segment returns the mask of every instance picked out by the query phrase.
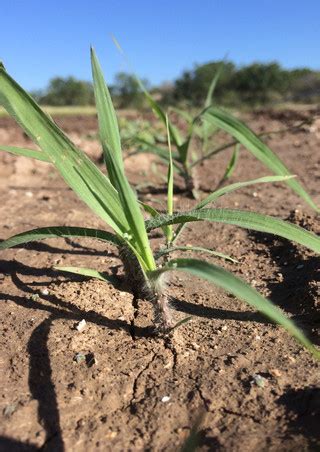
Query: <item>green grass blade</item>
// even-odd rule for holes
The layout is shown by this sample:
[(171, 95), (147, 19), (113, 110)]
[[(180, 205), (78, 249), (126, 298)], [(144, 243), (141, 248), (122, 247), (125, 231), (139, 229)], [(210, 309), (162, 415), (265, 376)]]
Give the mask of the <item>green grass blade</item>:
[[(141, 150), (141, 152), (146, 153), (151, 153), (160, 157), (168, 162), (169, 158), (169, 155), (167, 149), (161, 147), (147, 141), (147, 140), (137, 137), (135, 140), (136, 142), (144, 145), (148, 147), (145, 149)], [(172, 152), (172, 158), (177, 161), (180, 162), (180, 157), (178, 153), (176, 152)], [(135, 151), (129, 155), (133, 155), (139, 152)]]
[(112, 168), (115, 161), (123, 171), (123, 164), (121, 144), (119, 129), (116, 115), (108, 88), (105, 82), (99, 62), (93, 48), (91, 48), (91, 56), (92, 72), (94, 84), (94, 88), (99, 124), (99, 133), (111, 182), (116, 186), (114, 179)]
[(115, 277), (104, 272), (100, 272), (94, 269), (77, 267), (70, 267), (54, 266), (53, 269), (56, 270), (83, 276), (91, 278), (95, 278), (112, 284), (115, 285), (119, 284), (119, 280)]
[(267, 176), (247, 181), (235, 183), (221, 188), (217, 190), (209, 195), (196, 205), (196, 209), (200, 209), (211, 203), (215, 201), (220, 197), (224, 195), (228, 194), (236, 190), (241, 189), (248, 186), (257, 184), (261, 183), (265, 183), (282, 182), (286, 181), (295, 177), (297, 177), (293, 175), (288, 176)]
[(218, 222), (238, 226), (246, 229), (259, 231), (268, 233), (291, 240), (308, 248), (315, 252), (320, 254), (320, 238), (316, 235), (298, 226), (277, 218), (253, 212), (233, 209), (226, 209), (203, 209), (182, 213), (177, 213), (172, 216), (163, 215), (146, 221), (147, 230), (150, 230), (167, 225), (191, 222), (194, 221), (207, 221)]
[(173, 112), (180, 116), (180, 117), (190, 125), (192, 123), (193, 119), (192, 115), (188, 112), (179, 108), (170, 106), (169, 109), (170, 113), (171, 111)]
[(95, 53), (91, 50), (95, 96), (97, 101), (97, 105), (100, 133), (108, 170), (112, 183), (117, 190), (122, 208), (129, 226), (128, 233), (131, 236), (129, 241), (137, 256), (144, 270), (149, 270), (155, 268), (155, 264), (145, 227), (143, 216), (140, 207), (139, 203), (125, 175), (124, 171), (120, 141), (118, 145), (113, 138), (110, 142), (108, 137), (111, 133), (111, 129), (116, 128), (115, 135), (119, 136), (117, 121), (111, 99)]
[[(152, 218), (156, 217), (161, 214), (153, 207), (141, 201), (139, 201), (140, 204), (147, 213), (151, 215)], [(168, 236), (169, 232), (169, 226), (164, 226), (160, 229), (162, 229), (165, 236), (166, 237)]]
[[(146, 98), (149, 104), (153, 111), (163, 123), (166, 127), (166, 114), (159, 104), (155, 101), (151, 95), (146, 89), (142, 83), (140, 79), (137, 78), (138, 83)], [(183, 142), (183, 140), (177, 128), (169, 121), (169, 128), (170, 134), (172, 141), (177, 148), (178, 150), (179, 148)]]
[[(172, 215), (173, 213), (173, 165), (172, 156), (171, 141), (169, 127), (168, 117), (166, 117), (167, 121), (166, 120), (167, 131), (168, 143), (169, 157), (169, 161), (167, 179), (167, 211), (168, 215)], [(168, 234), (166, 238), (167, 240), (167, 244), (170, 245), (172, 241), (173, 237), (173, 228), (172, 226), (168, 226)]]
[(106, 231), (96, 229), (77, 227), (51, 226), (53, 227), (44, 227), (31, 230), (15, 235), (4, 241), (0, 242), (0, 250), (1, 250), (24, 244), (30, 242), (53, 238), (61, 238), (79, 237), (96, 239), (114, 244), (114, 245), (119, 246), (123, 244), (123, 240), (122, 240), (114, 234)]
[[(171, 139), (177, 150), (179, 154), (179, 159), (185, 164), (188, 149), (192, 132), (188, 133), (191, 135), (187, 139), (183, 139), (178, 129), (173, 125), (171, 121), (169, 121), (169, 130)], [(140, 80), (137, 78), (138, 83), (144, 94), (149, 104), (156, 115), (163, 123), (166, 126), (167, 121), (166, 114), (158, 103), (157, 103), (146, 89)], [(190, 126), (192, 129), (193, 125)]]
[(185, 251), (200, 252), (204, 252), (223, 259), (230, 261), (234, 263), (239, 263), (238, 261), (225, 254), (207, 248), (192, 246), (173, 246), (175, 247), (165, 248), (160, 250), (155, 254), (155, 258), (158, 259), (163, 256), (171, 253), (177, 251)]
[(291, 320), (284, 315), (281, 310), (270, 301), (262, 296), (254, 289), (242, 280), (231, 273), (220, 267), (206, 262), (194, 259), (177, 259), (169, 262), (165, 267), (154, 272), (152, 276), (156, 276), (166, 271), (175, 270), (186, 272), (206, 280), (223, 289), (240, 299), (246, 302), (260, 312), (273, 321), (281, 325), (304, 346), (318, 359), (320, 359), (320, 353)]
[(227, 179), (231, 177), (234, 171), (238, 160), (240, 145), (241, 144), (237, 143), (233, 152), (230, 160), (227, 166), (224, 174), (222, 178), (222, 182), (227, 180)]
[[(201, 163), (215, 155), (229, 148), (238, 144), (238, 140), (234, 140), (232, 141), (227, 143), (223, 145), (209, 151), (204, 155), (193, 161), (190, 166), (191, 168)], [(256, 137), (261, 138), (281, 133), (287, 132), (293, 130), (297, 130), (301, 127), (307, 122), (305, 121), (304, 121), (297, 125), (297, 126), (279, 129), (275, 130), (267, 131), (260, 133)], [(212, 125), (214, 126), (213, 122)]]
[(217, 84), (223, 70), (224, 64), (224, 62), (221, 62), (216, 72), (213, 77), (208, 90), (204, 106), (204, 108), (207, 108), (211, 106), (213, 102), (213, 95)]
[[(19, 124), (35, 143), (40, 147), (57, 169), (65, 181), (86, 204), (118, 233), (122, 233), (128, 230), (129, 226), (122, 210), (117, 192), (110, 182), (85, 154), (81, 151), (69, 140), (52, 120), (41, 109), (34, 101), (4, 70), (0, 68), (0, 103)], [(105, 200), (103, 206), (97, 201), (97, 197), (93, 196), (92, 192), (96, 193), (99, 199)], [(87, 189), (89, 185), (92, 190)]]
[(52, 163), (48, 156), (43, 152), (29, 149), (16, 147), (14, 146), (0, 146), (0, 151), (5, 151), (11, 153), (15, 155), (23, 156), (35, 159), (41, 161)]
[[(274, 154), (272, 150), (264, 143), (243, 123), (232, 115), (216, 107), (211, 107), (203, 112), (203, 118), (209, 122), (213, 123), (230, 134), (247, 149), (266, 166), (276, 174), (281, 175), (288, 175), (291, 173), (278, 156)], [(297, 180), (292, 179), (287, 181), (287, 184), (303, 199), (314, 209), (319, 212), (320, 210), (313, 201), (310, 196)]]

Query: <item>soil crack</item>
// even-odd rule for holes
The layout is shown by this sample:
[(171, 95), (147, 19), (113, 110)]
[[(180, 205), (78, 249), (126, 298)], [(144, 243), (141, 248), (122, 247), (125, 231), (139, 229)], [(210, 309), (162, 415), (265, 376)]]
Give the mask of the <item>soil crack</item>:
[(152, 353), (152, 356), (148, 363), (140, 370), (134, 379), (134, 381), (132, 387), (132, 396), (129, 403), (128, 407), (130, 408), (131, 413), (135, 414), (135, 404), (138, 402), (137, 397), (138, 387), (139, 381), (144, 373), (148, 370), (153, 363), (157, 357), (157, 353)]
[(256, 423), (258, 423), (259, 425), (260, 421), (257, 418), (252, 415), (244, 413), (239, 413), (235, 411), (226, 408), (222, 408), (223, 412), (227, 414), (233, 415), (239, 417), (244, 417), (250, 419)]
[(132, 301), (133, 313), (133, 317), (130, 323), (129, 332), (133, 341), (137, 340), (136, 339), (135, 322), (139, 314), (139, 302), (138, 304), (139, 298), (136, 296), (134, 296)]
[(163, 341), (165, 349), (170, 351), (172, 354), (173, 361), (172, 372), (173, 373), (175, 372), (178, 362), (178, 354), (174, 344), (171, 337), (167, 336), (169, 337), (164, 337)]
[(195, 387), (199, 395), (199, 396), (203, 403), (204, 407), (207, 410), (205, 411), (210, 411), (209, 402), (203, 394), (203, 393), (199, 384), (195, 384), (197, 385)]

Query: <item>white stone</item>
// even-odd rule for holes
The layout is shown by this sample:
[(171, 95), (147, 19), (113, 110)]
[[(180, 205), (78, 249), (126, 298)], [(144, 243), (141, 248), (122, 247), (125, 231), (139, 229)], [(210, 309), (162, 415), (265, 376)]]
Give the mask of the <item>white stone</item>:
[(76, 327), (76, 329), (80, 332), (84, 331), (84, 330), (86, 327), (86, 322), (83, 318), (78, 324)]

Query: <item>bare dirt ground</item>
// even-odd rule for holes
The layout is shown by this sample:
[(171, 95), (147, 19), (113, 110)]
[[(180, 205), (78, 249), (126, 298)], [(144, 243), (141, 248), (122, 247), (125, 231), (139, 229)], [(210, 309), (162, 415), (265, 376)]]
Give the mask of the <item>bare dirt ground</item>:
[[(66, 276), (51, 269), (54, 264), (92, 267), (102, 271), (121, 272), (116, 250), (94, 241), (54, 239), (0, 252), (1, 326), (0, 343), (1, 451), (121, 451), (125, 450), (174, 451), (180, 449), (200, 414), (204, 416), (198, 436), (199, 451), (307, 451), (320, 449), (320, 393), (319, 364), (286, 333), (233, 297), (202, 281), (178, 274), (170, 279), (169, 288), (176, 320), (192, 314), (193, 320), (183, 325), (170, 337), (155, 337), (152, 332), (151, 308), (145, 301), (136, 299), (123, 287), (116, 289), (100, 281)], [(315, 255), (284, 240), (223, 225), (199, 223), (186, 228), (181, 243), (212, 247), (237, 259), (239, 263), (226, 263), (204, 255), (207, 260), (220, 263), (246, 280), (286, 311), (316, 344), (320, 345), (319, 321), (319, 265)], [(0, 153), (0, 239), (40, 226), (65, 225), (94, 227), (103, 226), (64, 184), (54, 170), (46, 164)], [(282, 184), (251, 186), (221, 201), (220, 205), (252, 210), (287, 218), (315, 232), (320, 233), (319, 219), (301, 200)], [(311, 128), (275, 136), (267, 141), (306, 186), (316, 202), (320, 206), (320, 130), (315, 122)], [(95, 117), (57, 119), (71, 137), (95, 159), (99, 156), (99, 145), (87, 136), (96, 132)], [(140, 156), (125, 160), (131, 182), (142, 183), (150, 179), (159, 190), (143, 191), (145, 200), (163, 202), (163, 183), (153, 174), (149, 177), (150, 157)], [(260, 112), (247, 118), (255, 131), (275, 129), (299, 121), (301, 114)], [(216, 186), (230, 155), (226, 153), (200, 167), (198, 176), (203, 190), (210, 190)], [(261, 176), (269, 173), (243, 149), (239, 164), (231, 181)], [(0, 144), (30, 146), (30, 142), (9, 118), (0, 118)], [(177, 193), (175, 202), (180, 209), (193, 204), (183, 193)], [(88, 323), (82, 333), (75, 328), (83, 318)]]

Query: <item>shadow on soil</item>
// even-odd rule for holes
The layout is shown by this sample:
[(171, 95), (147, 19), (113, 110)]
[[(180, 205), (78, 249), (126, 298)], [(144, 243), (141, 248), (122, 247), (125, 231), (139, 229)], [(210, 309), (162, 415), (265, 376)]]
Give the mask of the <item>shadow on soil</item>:
[[(0, 269), (4, 274), (10, 274), (13, 284), (21, 291), (30, 295), (22, 296), (0, 293), (0, 299), (12, 301), (21, 306), (28, 309), (36, 309), (48, 312), (49, 316), (34, 329), (29, 339), (28, 350), (30, 358), (29, 384), (31, 395), (39, 402), (38, 418), (46, 433), (46, 441), (40, 450), (54, 450), (60, 452), (65, 451), (61, 432), (59, 410), (54, 385), (51, 377), (52, 373), (49, 352), (47, 344), (51, 326), (57, 319), (68, 319), (77, 322), (83, 319), (94, 324), (115, 330), (123, 330), (132, 336), (132, 325), (123, 320), (113, 320), (92, 311), (84, 311), (76, 306), (66, 302), (51, 294), (39, 296), (38, 290), (31, 286), (42, 285), (40, 281), (36, 283), (25, 283), (20, 276), (29, 276), (55, 278), (60, 274), (50, 269), (31, 267), (14, 260), (9, 261), (1, 260)], [(196, 305), (179, 299), (174, 299), (172, 305), (175, 310), (200, 317), (269, 323), (260, 315), (251, 311), (243, 312), (231, 311)], [(13, 439), (0, 437), (0, 450), (14, 450), (29, 451), (38, 450), (33, 446), (17, 442)], [(134, 326), (134, 338), (150, 336), (154, 334), (149, 327), (140, 327)], [(285, 404), (290, 402), (290, 397), (278, 401)], [(76, 276), (69, 279), (80, 281), (84, 279)]]
[(286, 413), (286, 417), (290, 431), (295, 434), (298, 432), (308, 439), (310, 450), (319, 450), (320, 442), (319, 420), (320, 418), (320, 387), (311, 387), (300, 389), (288, 389), (287, 392), (280, 397), (277, 402), (280, 405), (285, 407)]
[(5, 436), (0, 436), (0, 452), (35, 452), (39, 450), (36, 446), (30, 445), (29, 444), (14, 440), (15, 439), (4, 437)]
[(287, 312), (292, 314), (292, 318), (299, 327), (304, 330), (315, 345), (320, 345), (320, 336), (317, 330), (320, 324), (320, 317), (319, 306), (317, 305), (318, 293), (318, 285), (320, 281), (319, 261), (319, 257), (310, 255), (309, 256), (305, 249), (290, 242), (284, 239), (275, 238), (269, 235), (258, 232), (250, 231), (247, 235), (257, 244), (264, 244), (263, 248), (256, 250), (257, 254), (261, 254), (269, 258), (277, 268), (277, 277), (273, 279), (268, 280), (267, 287), (271, 292), (270, 299)]
[[(72, 247), (70, 249), (54, 247), (45, 243), (41, 242), (32, 242), (14, 248), (17, 249), (26, 249), (29, 251), (33, 251), (44, 252), (54, 254), (62, 254), (83, 255), (96, 256), (113, 257), (117, 257), (117, 254), (107, 250), (103, 251), (98, 251), (94, 248), (84, 246), (68, 238), (64, 238), (65, 243)], [(0, 239), (0, 243), (5, 240)]]
[(174, 310), (182, 312), (194, 316), (210, 319), (231, 320), (256, 322), (266, 324), (272, 323), (264, 317), (258, 313), (253, 311), (233, 311), (225, 309), (214, 308), (201, 305), (197, 305), (183, 300), (172, 298), (171, 301), (171, 305)]
[[(37, 290), (32, 288), (21, 280), (17, 273), (36, 276), (53, 276), (57, 274), (49, 269), (38, 269), (30, 267), (15, 261), (1, 261), (1, 270), (5, 269), (6, 274), (10, 271), (12, 281), (18, 289), (31, 295), (29, 296), (15, 296), (0, 292), (0, 300), (12, 301), (21, 306), (28, 309), (36, 309), (49, 312), (49, 316), (34, 329), (28, 342), (29, 364), (29, 386), (32, 397), (38, 401), (38, 419), (46, 433), (46, 440), (40, 450), (53, 450), (57, 452), (61, 452), (65, 450), (61, 434), (60, 419), (57, 400), (54, 385), (51, 377), (52, 372), (48, 347), (48, 339), (51, 327), (54, 321), (61, 319), (68, 319), (78, 322), (84, 318), (89, 322), (115, 330), (123, 329), (130, 335), (133, 326), (122, 320), (115, 320), (109, 319), (92, 311), (84, 311), (64, 301), (53, 295), (39, 295)], [(39, 450), (34, 446), (22, 443), (9, 438), (0, 438), (0, 451), (28, 451)], [(135, 327), (135, 337), (145, 337), (150, 335), (150, 329)], [(32, 297), (37, 294), (37, 298)]]
[(29, 364), (29, 385), (30, 391), (34, 399), (38, 400), (38, 421), (43, 427), (46, 433), (46, 438), (45, 443), (42, 449), (47, 450), (63, 451), (64, 447), (60, 425), (60, 419), (57, 400), (53, 382), (51, 378), (52, 372), (51, 365), (47, 343), (49, 336), (50, 328), (53, 322), (60, 318), (52, 314), (34, 329), (30, 337), (28, 344), (28, 352), (30, 357)]

